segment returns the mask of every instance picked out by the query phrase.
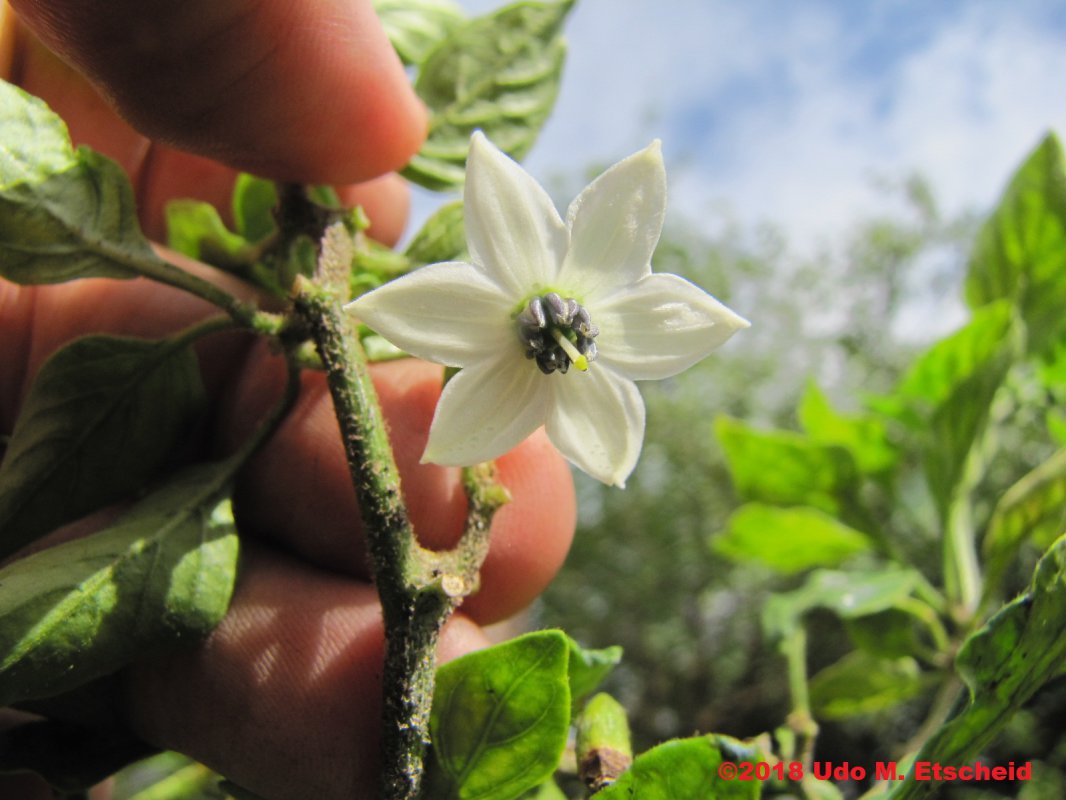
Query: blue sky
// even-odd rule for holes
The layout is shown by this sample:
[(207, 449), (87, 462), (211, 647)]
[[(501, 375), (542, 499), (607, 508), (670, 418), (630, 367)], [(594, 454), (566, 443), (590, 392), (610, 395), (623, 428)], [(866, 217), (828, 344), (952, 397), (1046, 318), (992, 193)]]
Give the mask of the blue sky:
[[(797, 248), (834, 240), (855, 218), (884, 206), (885, 200), (872, 181), (919, 171), (929, 177), (948, 210), (990, 207), (1015, 165), (1049, 128), (1066, 133), (1066, 3), (1053, 0), (579, 0), (566, 29), (571, 49), (558, 105), (525, 166), (541, 180), (580, 174), (592, 163), (611, 163), (657, 138), (662, 138), (671, 184), (670, 213), (704, 220), (727, 208), (743, 226), (769, 220), (781, 225)], [(473, 14), (499, 6), (492, 0), (459, 0)]]

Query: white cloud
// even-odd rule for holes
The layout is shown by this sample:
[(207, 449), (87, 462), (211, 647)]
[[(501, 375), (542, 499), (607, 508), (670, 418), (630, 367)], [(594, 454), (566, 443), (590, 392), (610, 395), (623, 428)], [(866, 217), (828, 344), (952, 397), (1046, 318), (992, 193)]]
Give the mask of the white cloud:
[[(1047, 23), (1053, 8), (1048, 2), (948, 3), (931, 8), (923, 3), (869, 3), (859, 8), (843, 0), (786, 4), (769, 0), (740, 3), (719, 0), (579, 0), (566, 31), (572, 48), (559, 105), (528, 165), (539, 176), (611, 162), (660, 135), (671, 170), (673, 208), (693, 215), (724, 198), (744, 221), (768, 219), (782, 223), (794, 238), (807, 242), (839, 232), (852, 218), (880, 202), (870, 185), (871, 175), (896, 175), (915, 169), (927, 174), (951, 209), (990, 205), (1012, 169), (1050, 126), (1066, 130), (1066, 98), (1059, 87), (1066, 70), (1066, 31)], [(469, 0), (465, 5), (481, 12), (496, 5), (488, 0)]]

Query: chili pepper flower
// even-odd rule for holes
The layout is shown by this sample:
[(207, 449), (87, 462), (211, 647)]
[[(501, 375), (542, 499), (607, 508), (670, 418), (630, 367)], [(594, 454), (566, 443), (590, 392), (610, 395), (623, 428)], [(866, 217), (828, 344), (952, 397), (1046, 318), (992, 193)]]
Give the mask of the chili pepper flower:
[(478, 131), (471, 140), (464, 197), (465, 225), (470, 262), (445, 262), (422, 267), (358, 298), (347, 308), (393, 344), (416, 356), (459, 369), (442, 391), (422, 461), (451, 465), (469, 465), (503, 455), (542, 425), (558, 450), (575, 465), (605, 483), (623, 486), (639, 457), (645, 424), (645, 406), (634, 381), (669, 378), (699, 361), (749, 323), (695, 285), (673, 274), (652, 274), (651, 258), (661, 233), (666, 201), (666, 174), (659, 141), (609, 168), (577, 196), (563, 221), (543, 187)]

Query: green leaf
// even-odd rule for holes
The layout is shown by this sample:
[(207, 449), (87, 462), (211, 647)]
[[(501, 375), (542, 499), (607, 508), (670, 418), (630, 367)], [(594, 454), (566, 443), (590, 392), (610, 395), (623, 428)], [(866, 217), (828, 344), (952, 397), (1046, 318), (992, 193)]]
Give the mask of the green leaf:
[(57, 173), (63, 172), (75, 166), (78, 160), (71, 148), (68, 131), (62, 119), (52, 112), (43, 101), (5, 81), (0, 81), (0, 117), (3, 121), (4, 140), (0, 152), (0, 192), (21, 184), (40, 182)]
[(550, 780), (520, 796), (520, 800), (569, 800), (558, 786), (554, 780)]
[(240, 173), (235, 181), (232, 197), (232, 210), (237, 232), (248, 242), (258, 243), (275, 233), (277, 229), (273, 214), (278, 202), (277, 190), (274, 182), (244, 173)]
[[(873, 614), (845, 620), (845, 626), (853, 643), (867, 653), (884, 658), (897, 658), (919, 654), (929, 655), (949, 645), (943, 626), (933, 609), (919, 600), (913, 598), (910, 602), (902, 601), (898, 606)], [(928, 633), (924, 637), (923, 630)]]
[(252, 248), (245, 238), (230, 231), (225, 225), (215, 207), (207, 203), (191, 200), (176, 200), (168, 203), (166, 209), (168, 246), (192, 258), (229, 269), (246, 266), (252, 258)]
[[(922, 746), (914, 761), (938, 764), (962, 764), (971, 761), (989, 745), (1017, 711), (1047, 682), (1062, 674), (1066, 656), (1066, 537), (1060, 537), (1037, 564), (1029, 591), (1002, 608), (988, 623), (965, 641), (956, 658), (956, 669), (969, 688), (969, 702)], [(912, 800), (929, 796), (939, 788), (935, 781), (917, 781), (910, 775), (889, 794), (890, 800)]]
[(600, 649), (585, 649), (571, 638), (566, 637), (569, 649), (568, 672), (571, 704), (575, 714), (580, 703), (597, 689), (610, 672), (621, 662), (623, 652), (621, 647), (616, 646)]
[(0, 152), (0, 276), (20, 284), (56, 283), (84, 277), (130, 278), (149, 272), (157, 274), (174, 270), (155, 256), (138, 226), (132, 190), (125, 174), (115, 163), (85, 148), (73, 152), (64, 123), (40, 101), (11, 85), (0, 81), (0, 130), (4, 131)]
[(1061, 450), (1022, 478), (1003, 494), (992, 513), (983, 545), (983, 550), (986, 563), (986, 594), (998, 590), (1001, 578), (1023, 542), (1028, 539), (1045, 548), (1066, 529), (1066, 450)]
[(871, 542), (865, 535), (817, 509), (806, 507), (781, 508), (760, 503), (746, 503), (730, 516), (724, 535), (715, 536), (711, 543), (715, 551), (733, 560), (759, 562), (781, 573), (794, 574), (817, 566), (828, 567), (836, 566), (854, 554), (870, 550)]
[(1013, 310), (1008, 303), (995, 303), (983, 307), (974, 313), (972, 320), (960, 330), (936, 344), (914, 362), (892, 396), (875, 402), (881, 411), (896, 417), (912, 429), (920, 444), (927, 480), (943, 521), (957, 489), (962, 483), (972, 448), (978, 443), (987, 422), (993, 398), (1012, 363), (1016, 351)]
[(431, 216), (414, 236), (405, 251), (405, 255), (416, 265), (457, 260), (466, 252), (465, 230), (462, 201), (455, 201), (444, 205)]
[(405, 64), (410, 65), (420, 64), (432, 50), (453, 30), (460, 26), (465, 20), (465, 15), (461, 7), (451, 0), (374, 0), (375, 10), (394, 48)]
[(810, 699), (816, 716), (828, 720), (839, 720), (882, 711), (919, 694), (927, 687), (917, 664), (911, 657), (889, 659), (876, 657), (862, 651), (853, 651), (812, 677), (810, 684)]
[(829, 513), (836, 513), (842, 505), (841, 498), (851, 494), (858, 486), (858, 474), (853, 460), (848, 452), (841, 447), (817, 443), (802, 434), (782, 430), (760, 431), (737, 419), (721, 416), (715, 420), (715, 431), (729, 466), (738, 493), (742, 499), (780, 505), (807, 505)]
[(414, 88), (431, 112), (428, 139), (404, 171), (406, 177), (430, 189), (443, 190), (462, 185), (465, 177), (465, 163), (471, 134), (479, 128), (500, 148), (518, 160), (529, 151), (556, 100), (566, 50), (560, 29), (574, 1), (540, 2), (525, 0), (454, 27), (448, 35), (425, 59)]
[(819, 444), (840, 446), (848, 451), (861, 472), (871, 475), (876, 475), (891, 471), (899, 460), (899, 453), (888, 439), (884, 423), (881, 419), (870, 416), (846, 416), (838, 413), (818, 386), (813, 381), (808, 383), (798, 410), (800, 423), (813, 441)]
[(718, 768), (724, 762), (755, 764), (764, 759), (757, 749), (725, 736), (710, 735), (670, 741), (653, 748), (637, 757), (632, 766), (617, 782), (595, 795), (598, 800), (718, 800), (757, 800), (761, 794), (762, 782), (758, 780), (726, 780), (719, 776)]
[(431, 719), (433, 749), (432, 774), (427, 777), (431, 797), (489, 800), (511, 800), (546, 781), (555, 771), (566, 743), (570, 719), (570, 700), (567, 671), (571, 650), (566, 636), (558, 631), (544, 631), (530, 634), (445, 664), (438, 672)]
[(1027, 325), (1030, 350), (1039, 351), (1060, 337), (1064, 329), (1062, 310), (1066, 305), (1066, 282), (1061, 278), (1066, 272), (1066, 171), (1061, 143), (1055, 134), (1049, 134), (1014, 175), (996, 209), (980, 231), (971, 259), (966, 285), (966, 297), (972, 308), (1005, 298), (1018, 306)]
[(223, 496), (237, 463), (229, 461), (191, 470), (143, 499), (105, 530), (39, 552), (9, 564), (0, 574), (0, 705), (57, 694), (114, 671), (137, 657), (158, 649), (195, 641), (210, 632), (227, 610), (235, 578), (238, 543), (228, 498)]
[(203, 408), (203, 393), (196, 358), (184, 336), (157, 342), (99, 335), (79, 339), (63, 347), (47, 360), (36, 377), (14, 429), (0, 472), (0, 557), (10, 554), (57, 526), (124, 497), (138, 489), (162, 467)]
[(888, 566), (878, 570), (864, 571), (842, 571), (820, 570), (811, 573), (803, 585), (794, 591), (772, 595), (763, 610), (764, 627), (771, 638), (782, 638), (798, 626), (803, 615), (815, 608), (826, 608), (845, 620), (863, 617), (906, 605), (912, 594), (922, 581), (921, 575), (913, 569)]

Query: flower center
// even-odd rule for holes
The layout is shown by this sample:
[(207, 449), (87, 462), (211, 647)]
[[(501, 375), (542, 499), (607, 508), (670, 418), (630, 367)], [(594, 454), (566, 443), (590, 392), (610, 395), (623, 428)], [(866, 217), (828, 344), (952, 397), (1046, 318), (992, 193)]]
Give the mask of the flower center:
[(594, 339), (599, 333), (598, 327), (592, 323), (589, 312), (572, 298), (564, 299), (554, 291), (532, 298), (516, 318), (520, 338), (526, 349), (526, 357), (536, 360), (537, 365), (544, 374), (550, 374), (555, 371), (565, 374), (572, 364), (582, 371), (587, 371), (590, 363), (596, 358), (597, 348)]

